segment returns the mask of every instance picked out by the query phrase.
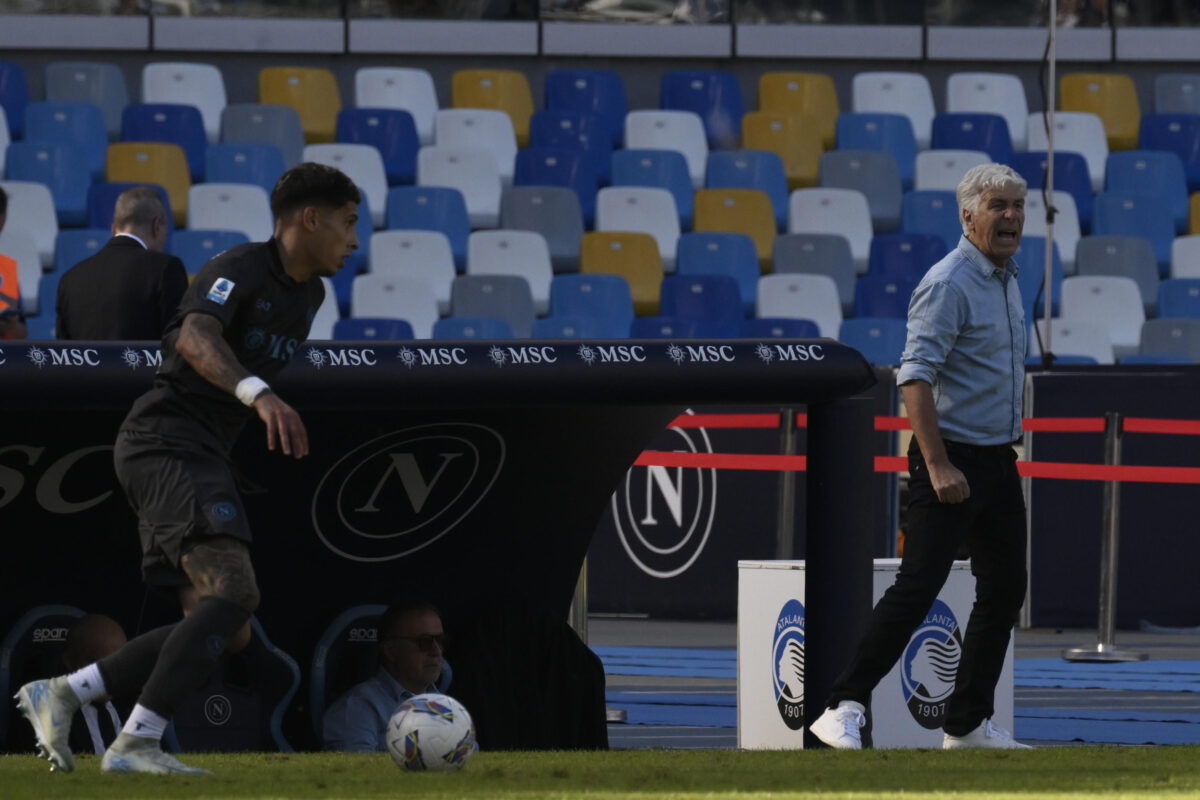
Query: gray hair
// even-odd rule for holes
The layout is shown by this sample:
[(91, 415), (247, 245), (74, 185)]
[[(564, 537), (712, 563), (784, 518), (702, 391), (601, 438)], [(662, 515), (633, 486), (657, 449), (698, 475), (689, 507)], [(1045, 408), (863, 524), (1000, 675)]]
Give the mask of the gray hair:
[(956, 191), (959, 219), (966, 234), (967, 226), (962, 213), (964, 209), (974, 212), (978, 207), (985, 192), (1017, 188), (1024, 195), (1027, 190), (1027, 181), (1018, 173), (1009, 166), (996, 163), (989, 163), (976, 166), (967, 171), (960, 182)]
[(117, 230), (126, 231), (131, 229), (148, 230), (156, 218), (166, 219), (166, 209), (158, 192), (155, 188), (145, 185), (139, 185), (126, 190), (118, 196), (114, 210), (114, 225)]

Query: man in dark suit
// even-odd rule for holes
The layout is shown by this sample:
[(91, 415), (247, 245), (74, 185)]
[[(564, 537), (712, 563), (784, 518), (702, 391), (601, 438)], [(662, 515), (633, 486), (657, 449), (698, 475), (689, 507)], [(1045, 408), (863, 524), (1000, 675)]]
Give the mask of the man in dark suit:
[(168, 232), (166, 211), (156, 190), (148, 186), (138, 186), (125, 191), (117, 198), (112, 227), (113, 236), (98, 252), (69, 269), (60, 280), (56, 302), (58, 339), (117, 340), (160, 340), (167, 323), (173, 315), (187, 286), (186, 270), (180, 258), (163, 253)]

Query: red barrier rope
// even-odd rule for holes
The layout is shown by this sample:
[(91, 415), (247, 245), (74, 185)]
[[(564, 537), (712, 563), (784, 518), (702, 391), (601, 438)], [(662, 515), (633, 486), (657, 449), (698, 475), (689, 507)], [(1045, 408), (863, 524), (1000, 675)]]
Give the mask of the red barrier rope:
[(772, 428), (779, 428), (780, 422), (780, 413), (748, 413), (746, 414), (682, 414), (675, 418), (668, 426), (672, 427), (689, 429), (698, 428), (712, 428), (716, 429), (737, 428), (755, 429)]
[(709, 453), (650, 451), (644, 451), (633, 464), (637, 466), (650, 466), (778, 471), (806, 471), (806, 456)]
[(1200, 435), (1200, 420), (1183, 420), (1129, 417), (1124, 419), (1123, 431), (1127, 433), (1140, 433)]

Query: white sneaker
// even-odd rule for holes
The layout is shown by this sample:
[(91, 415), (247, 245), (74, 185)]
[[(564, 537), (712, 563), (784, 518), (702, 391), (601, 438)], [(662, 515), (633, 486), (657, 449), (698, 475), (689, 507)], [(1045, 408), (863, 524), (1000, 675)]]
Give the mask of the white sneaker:
[(963, 736), (944, 735), (942, 749), (990, 748), (1003, 749), (1033, 749), (1032, 746), (1021, 743), (1015, 740), (1010, 732), (993, 724), (990, 719), (986, 719), (974, 730)]
[(821, 741), (833, 749), (862, 749), (861, 729), (866, 723), (864, 706), (854, 701), (844, 701), (836, 708), (827, 708), (823, 713), (810, 727), (810, 731)]
[(121, 732), (104, 754), (101, 765), (102, 772), (121, 773), (187, 774), (192, 775), (212, 774), (209, 770), (189, 766), (163, 751), (157, 739), (136, 736)]
[(38, 680), (23, 685), (14, 697), (18, 709), (27, 718), (34, 730), (39, 756), (51, 761), (51, 771), (72, 772), (75, 766), (75, 760), (69, 746), (69, 735), (73, 717), (81, 704), (63, 676), (50, 679)]

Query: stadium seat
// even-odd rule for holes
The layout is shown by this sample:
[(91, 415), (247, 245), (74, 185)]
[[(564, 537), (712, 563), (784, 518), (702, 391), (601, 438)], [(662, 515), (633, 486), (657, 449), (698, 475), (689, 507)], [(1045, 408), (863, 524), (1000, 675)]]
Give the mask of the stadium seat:
[[(37, 316), (26, 316), (27, 339), (34, 340), (40, 339), (49, 340), (56, 339), (57, 316), (56, 303), (58, 285), (62, 277), (61, 273), (53, 272), (42, 274), (39, 279), (39, 285), (38, 294), (41, 307)], [(55, 298), (54, 302), (49, 298)]]
[(610, 180), (612, 148), (610, 131), (604, 119), (597, 114), (573, 111), (539, 111), (532, 115), (530, 123), (530, 147), (577, 149), (588, 155), (592, 162), (601, 185), (607, 184)]
[(848, 240), (856, 269), (859, 274), (865, 273), (868, 267), (869, 246), (873, 231), (868, 201), (863, 193), (855, 190), (814, 188), (794, 190), (789, 197), (789, 233), (829, 233), (843, 236)]
[(1155, 100), (1154, 111), (1160, 113), (1191, 114), (1200, 114), (1200, 74), (1163, 73), (1155, 76), (1154, 83)]
[(91, 256), (105, 245), (111, 237), (110, 229), (78, 228), (69, 230), (60, 230), (56, 238), (54, 264), (53, 271), (60, 275), (84, 259)]
[[(45, 183), (9, 180), (0, 182), (0, 186), (8, 195), (7, 221), (3, 234), (15, 236), (19, 234), (28, 238), (36, 251), (39, 263), (44, 270), (53, 267), (55, 239), (59, 229), (53, 195)], [(8, 252), (11, 257), (15, 257), (14, 253)], [(22, 278), (23, 288), (26, 281)], [(1, 247), (0, 252), (5, 252)]]
[(325, 290), (325, 296), (312, 321), (308, 338), (311, 341), (326, 341), (333, 339), (333, 329), (340, 316), (339, 306), (334, 283), (330, 278), (322, 276), (321, 280)]
[(907, 319), (892, 317), (859, 317), (842, 321), (837, 340), (861, 352), (869, 363), (884, 366), (898, 366), (906, 344), (907, 332)]
[(222, 73), (218, 67), (210, 64), (177, 62), (150, 62), (143, 67), (141, 78), (141, 98), (144, 103), (170, 103), (192, 105), (200, 111), (208, 143), (219, 142), (222, 111), (227, 104), (227, 95)]
[(913, 187), (917, 147), (911, 119), (900, 113), (850, 112), (841, 115), (837, 122), (837, 149), (853, 151), (881, 151), (892, 155), (904, 192)]
[(856, 73), (852, 81), (852, 109), (857, 112), (878, 112), (903, 114), (910, 117), (918, 148), (922, 150), (930, 148), (932, 123), (935, 113), (931, 87), (925, 75), (919, 73), (901, 72), (868, 71)]
[(689, 111), (657, 110), (638, 110), (629, 112), (625, 120), (625, 148), (632, 150), (653, 149), (678, 151), (686, 160), (693, 188), (699, 190), (703, 185), (709, 148), (702, 120), (696, 113)]
[(1182, 161), (1176, 153), (1168, 151), (1128, 150), (1109, 154), (1106, 166), (1106, 191), (1121, 194), (1144, 194), (1156, 196), (1167, 201), (1174, 223), (1176, 233), (1182, 234), (1187, 232), (1189, 199), (1186, 177)]
[(600, 190), (596, 198), (595, 231), (622, 231), (647, 233), (655, 237), (663, 264), (664, 272), (675, 272), (677, 259), (676, 252), (681, 233), (678, 214), (673, 195), (666, 189), (637, 186), (610, 186)]
[(111, 142), (118, 138), (121, 131), (122, 111), (129, 101), (124, 75), (116, 64), (104, 62), (78, 61), (60, 61), (47, 64), (45, 71), (45, 99), (49, 101), (90, 103), (100, 108), (105, 121), (105, 129)]
[(251, 241), (246, 234), (238, 231), (205, 229), (189, 229), (174, 232), (168, 240), (166, 251), (180, 258), (189, 274), (194, 274), (210, 260), (216, 256), (231, 248)]
[(270, 207), (269, 197), (261, 187), (249, 184), (204, 183), (193, 186), (188, 192), (187, 228), (192, 229), (238, 231), (254, 242), (266, 242), (274, 233), (274, 220)]
[(304, 148), (302, 159), (306, 162), (314, 162), (337, 168), (353, 181), (369, 203), (372, 223), (376, 229), (383, 227), (385, 222), (388, 187), (387, 175), (379, 149), (369, 144), (326, 143), (309, 145)]
[(580, 254), (580, 272), (584, 274), (600, 273), (620, 276), (628, 283), (636, 315), (641, 316), (657, 314), (659, 309), (661, 285), (663, 274), (662, 262), (654, 238), (644, 233), (612, 232), (590, 232), (581, 237)]
[(89, 103), (36, 102), (26, 105), (25, 119), (26, 141), (49, 143), (68, 143), (84, 150), (87, 167), (92, 180), (103, 180), (108, 142), (103, 115), (99, 108)]
[(876, 235), (871, 241), (869, 260), (869, 272), (882, 274), (905, 275), (919, 278), (949, 252), (943, 237), (935, 234), (919, 233), (887, 233)]
[(1138, 236), (1149, 239), (1153, 247), (1160, 275), (1164, 277), (1169, 274), (1172, 242), (1175, 236), (1171, 207), (1163, 196), (1109, 192), (1104, 192), (1096, 196), (1094, 208), (1093, 233), (1097, 235)]
[(702, 189), (695, 194), (694, 231), (744, 233), (754, 240), (760, 268), (764, 272), (769, 269), (775, 238), (777, 234), (774, 211), (769, 196), (760, 189)]
[(262, 68), (258, 76), (258, 103), (290, 106), (298, 113), (306, 143), (326, 143), (335, 141), (337, 115), (342, 106), (340, 92), (334, 73), (328, 69), (313, 67), (279, 66)]
[(1013, 74), (978, 72), (961, 72), (951, 74), (947, 81), (946, 112), (987, 113), (999, 114), (1006, 120), (1013, 149), (1022, 152), (1027, 147), (1027, 122), (1029, 110), (1022, 80)]
[(351, 317), (382, 317), (404, 319), (412, 328), (414, 337), (418, 339), (431, 338), (433, 325), (439, 316), (437, 299), (434, 290), (428, 279), (406, 276), (383, 274), (365, 274), (356, 276), (353, 281), (351, 300)]
[(1172, 243), (1170, 277), (1175, 278), (1200, 278), (1200, 235), (1193, 234), (1185, 236), (1176, 236)]
[[(535, 320), (532, 328), (531, 337), (535, 339), (570, 339), (603, 338), (602, 334), (598, 333), (594, 321), (585, 317), (568, 317), (550, 316)], [(609, 135), (606, 129), (605, 136)]]
[(741, 122), (745, 109), (740, 87), (735, 76), (730, 72), (719, 70), (697, 69), (670, 70), (663, 75), (661, 83), (661, 107), (666, 110), (689, 111), (698, 114), (703, 122), (709, 149), (733, 149), (738, 147)]
[[(1091, 363), (1112, 365), (1116, 361), (1109, 329), (1099, 323), (1078, 319), (1052, 318), (1048, 327), (1046, 320), (1040, 319), (1027, 337), (1030, 360), (1040, 359), (1043, 347), (1049, 336), (1048, 349), (1063, 363)], [(1074, 357), (1085, 357), (1091, 361), (1074, 361)]]
[(1143, 324), (1141, 336), (1140, 355), (1171, 356), (1186, 358), (1190, 363), (1200, 363), (1200, 319), (1184, 318), (1163, 318), (1148, 320)]
[[(736, 233), (694, 232), (682, 235), (678, 243), (677, 273), (685, 276), (720, 275), (733, 278), (737, 283), (745, 315), (753, 315), (760, 271), (753, 240), (748, 235)], [(779, 252), (778, 237), (775, 246), (775, 254)]]
[(664, 278), (661, 291), (660, 315), (670, 317), (679, 317), (709, 324), (715, 335), (734, 337), (740, 335), (742, 321), (745, 317), (741, 293), (736, 280), (728, 275), (671, 275)]
[(205, 165), (205, 152), (208, 142), (203, 120), (198, 109), (191, 105), (136, 103), (125, 106), (122, 116), (122, 140), (129, 142), (164, 142), (178, 144), (183, 150), (187, 161), (190, 177), (193, 182), (199, 182), (204, 179)]
[(419, 187), (444, 187), (458, 190), (465, 202), (471, 228), (495, 228), (498, 223), (502, 181), (494, 156), (489, 151), (477, 149), (461, 149), (436, 146), (428, 146), (421, 149), (418, 154), (417, 183)]
[(516, 186), (560, 186), (576, 190), (585, 226), (592, 227), (596, 210), (596, 198), (599, 182), (594, 163), (588, 154), (580, 150), (572, 149), (529, 146), (519, 151), (516, 156), (516, 163), (513, 181)]
[[(1105, 182), (1104, 172), (1109, 149), (1103, 123), (1098, 115), (1092, 113), (1063, 111), (1055, 113), (1055, 152), (1077, 152), (1084, 156), (1087, 163), (1093, 192), (1101, 192)], [(1044, 112), (1034, 112), (1029, 115), (1028, 127), (1028, 150), (1048, 152), (1048, 136)]]
[(809, 119), (799, 114), (780, 112), (759, 111), (746, 113), (743, 117), (742, 140), (745, 148), (775, 153), (781, 159), (787, 179), (789, 191), (816, 186), (818, 180), (819, 158), (823, 150), (819, 132)]
[(1138, 351), (1142, 326), (1145, 316), (1141, 295), (1136, 283), (1132, 278), (1107, 276), (1072, 276), (1064, 279), (1062, 287), (1061, 318), (1073, 321), (1091, 322), (1106, 328), (1117, 357)]
[(29, 100), (28, 84), (25, 71), (18, 63), (0, 59), (0, 108), (6, 118), (7, 128), (13, 138), (20, 139), (25, 137), (25, 110)]
[(611, 176), (613, 186), (642, 186), (666, 189), (672, 193), (680, 216), (681, 231), (692, 228), (694, 212), (694, 191), (686, 160), (681, 153), (670, 150), (642, 149), (626, 149), (613, 152)]
[(205, 182), (230, 183), (246, 183), (259, 186), (270, 195), (279, 178), (285, 171), (284, 159), (278, 147), (267, 144), (232, 143), (208, 145), (205, 156)]
[(1200, 234), (1200, 191), (1190, 196), (1189, 203), (1189, 217), (1188, 234)]
[(902, 200), (901, 231), (907, 233), (917, 233), (937, 235), (941, 237), (948, 252), (956, 248), (963, 232), (962, 224), (959, 218), (955, 191), (922, 190), (906, 192)]
[(399, 109), (349, 108), (338, 112), (336, 138), (339, 143), (367, 145), (373, 146), (380, 151), (389, 185), (414, 184), (416, 169), (416, 155), (421, 145), (412, 114)]
[(7, 120), (4, 114), (0, 113), (0, 180), (4, 179), (4, 163), (8, 146), (11, 140), (7, 125)]
[[(1055, 152), (1054, 159), (1054, 184), (1057, 190), (1069, 192), (1074, 200), (1081, 231), (1090, 233), (1094, 197), (1088, 163), (1080, 152)], [(1033, 193), (1044, 186), (1048, 156), (1047, 151), (1031, 151), (1015, 154), (1011, 163), (1014, 169), (1026, 179), (1029, 193)]]
[(355, 224), (355, 231), (359, 246), (346, 260), (344, 266), (334, 277), (339, 299), (339, 308), (348, 311), (352, 281), (354, 276), (365, 273), (368, 268), (369, 256), (374, 230), (372, 208), (368, 197), (360, 190), (360, 202), (358, 206), (358, 214)]
[(1136, 87), (1130, 75), (1109, 73), (1070, 73), (1060, 76), (1059, 106), (1064, 111), (1093, 113), (1099, 116), (1105, 129), (1109, 151), (1135, 149), (1137, 145), (1141, 113)]
[(421, 145), (434, 144), (434, 116), (439, 107), (436, 91), (431, 74), (426, 69), (394, 67), (361, 67), (355, 71), (355, 106), (359, 108), (405, 110), (412, 115)]
[[(1041, 236), (1023, 236), (1014, 258), (1020, 268), (1017, 274), (1018, 285), (1021, 295), (1027, 327), (1035, 318), (1044, 319), (1045, 299), (1044, 289), (1045, 275), (1045, 238)], [(1051, 281), (1051, 316), (1057, 316), (1060, 312), (1061, 287), (1064, 276), (1064, 269), (1057, 245), (1052, 248)]]
[(619, 73), (611, 70), (577, 68), (551, 69), (545, 76), (545, 105), (547, 110), (595, 113), (601, 117), (610, 133), (612, 145), (615, 149), (623, 145), (624, 138), (624, 119), (629, 110), (626, 91)]
[(6, 180), (40, 183), (50, 189), (59, 227), (72, 227), (84, 225), (87, 220), (87, 195), (91, 180), (85, 152), (82, 148), (69, 143), (18, 141), (10, 144), (6, 151)]
[(88, 190), (88, 216), (87, 227), (108, 230), (112, 227), (116, 201), (120, 194), (130, 188), (141, 185), (149, 185), (156, 189), (167, 213), (168, 233), (173, 233), (175, 228), (174, 216), (166, 190), (157, 184), (141, 182), (100, 182), (91, 184)]
[(405, 230), (410, 229), (439, 231), (448, 236), (456, 267), (460, 271), (465, 270), (467, 241), (471, 228), (467, 207), (461, 191), (450, 187), (438, 187), (402, 186), (389, 189), (386, 213), (386, 229), (391, 230)]
[(515, 338), (529, 338), (535, 316), (534, 302), (529, 283), (524, 277), (513, 275), (476, 275), (469, 274), (456, 276), (451, 289), (451, 317), (476, 317), (501, 319), (508, 323)]
[(837, 288), (832, 278), (825, 275), (798, 273), (764, 275), (759, 280), (756, 304), (756, 316), (760, 318), (786, 318), (810, 320), (815, 323), (823, 337), (835, 338), (843, 318)]
[(511, 120), (518, 147), (524, 147), (529, 144), (530, 118), (534, 110), (531, 89), (524, 71), (509, 69), (460, 69), (453, 73), (451, 83), (451, 107), (461, 109), (492, 109), (504, 112)]
[[(16, 262), (17, 280), (20, 297), (20, 310), (27, 315), (35, 315), (39, 313), (39, 287), (43, 269), (39, 251), (34, 239), (27, 232), (6, 226), (6, 231), (0, 234), (0, 252)], [(7, 190), (7, 185), (0, 183), (0, 188)]]
[[(21, 613), (21, 609), (12, 609), (13, 616), (17, 616), (15, 623), (5, 632), (0, 644), (0, 690), (6, 698), (13, 697), (21, 686), (28, 682), (62, 673), (65, 636), (48, 638), (44, 635), (47, 630), (64, 631), (85, 613), (80, 608), (63, 604), (47, 604), (31, 607)], [(0, 715), (0, 748), (8, 752), (33, 752), (35, 745), (32, 729), (12, 702)]]
[(434, 139), (438, 148), (477, 149), (489, 152), (494, 158), (500, 176), (505, 187), (513, 184), (514, 166), (518, 145), (510, 116), (496, 109), (455, 108), (439, 110), (434, 117)]
[(782, 160), (773, 152), (753, 150), (726, 150), (710, 152), (707, 161), (705, 186), (710, 189), (731, 188), (757, 189), (765, 191), (771, 202), (777, 230), (786, 230), (789, 188)]
[(1158, 300), (1158, 315), (1164, 318), (1185, 318), (1200, 319), (1200, 278), (1169, 278), (1160, 282)]
[(1200, 114), (1168, 114), (1157, 113), (1143, 115), (1139, 135), (1139, 146), (1141, 150), (1173, 152), (1182, 160), (1188, 192), (1200, 191)]
[(406, 320), (394, 318), (351, 317), (340, 319), (336, 322), (333, 329), (333, 339), (344, 341), (404, 341), (414, 339), (412, 327)]
[(784, 318), (749, 318), (742, 321), (741, 338), (820, 338), (820, 332), (816, 323), (811, 320)]
[(1002, 116), (992, 113), (944, 113), (936, 115), (933, 122), (932, 149), (956, 149), (981, 151), (987, 153), (992, 162), (1007, 164), (1011, 162), (1014, 151), (1007, 122)]
[[(809, 124), (821, 139), (823, 149), (831, 149), (835, 146), (836, 126), (840, 111), (836, 90), (831, 76), (821, 73), (783, 72), (767, 72), (760, 75), (758, 87), (759, 110), (765, 112), (803, 115), (809, 118)], [(744, 146), (751, 146), (744, 142)]]
[(430, 283), (437, 299), (439, 315), (449, 314), (450, 290), (456, 270), (449, 240), (444, 233), (434, 230), (388, 230), (378, 232), (372, 236), (369, 255), (369, 272), (379, 275), (392, 275), (423, 279)]
[(473, 231), (468, 240), (467, 274), (484, 276), (507, 275), (522, 277), (527, 283), (533, 300), (534, 314), (541, 316), (550, 312), (550, 285), (553, 275), (549, 252), (544, 238), (536, 232), (512, 230)]
[(182, 226), (187, 216), (189, 190), (192, 184), (185, 152), (179, 145), (168, 143), (138, 142), (117, 142), (109, 145), (106, 158), (106, 178), (107, 182), (151, 183), (163, 187), (167, 193), (176, 226)]
[(546, 240), (555, 273), (578, 270), (580, 239), (584, 232), (583, 217), (577, 192), (570, 188), (549, 186), (523, 186), (506, 189), (501, 197), (500, 227), (505, 229), (528, 230), (540, 233)]
[(869, 273), (858, 278), (855, 293), (855, 317), (888, 317), (900, 319), (906, 318), (912, 293), (919, 281), (919, 276), (900, 274), (883, 274)]
[(776, 237), (772, 271), (776, 273), (803, 273), (825, 275), (833, 279), (836, 285), (843, 316), (853, 315), (855, 285), (857, 271), (848, 239), (838, 234), (812, 233), (795, 233)]
[(981, 151), (967, 150), (940, 149), (925, 151), (917, 154), (913, 186), (916, 190), (935, 190), (954, 191), (967, 171), (973, 167), (991, 162), (990, 157)]
[[(1053, 232), (1053, 239), (1061, 257), (1065, 273), (1070, 276), (1076, 272), (1076, 250), (1081, 233), (1079, 220), (1073, 197), (1069, 192), (1055, 190), (1051, 198), (1051, 203), (1057, 210)], [(1025, 201), (1026, 212), (1023, 236), (1033, 236), (1044, 237), (1047, 232), (1045, 203), (1041, 191), (1028, 192)], [(1093, 234), (1097, 232), (1093, 219)]]
[(674, 339), (717, 338), (720, 332), (714, 332), (709, 325), (699, 320), (657, 315), (635, 317), (630, 326), (628, 336), (637, 339)]
[(1158, 316), (1159, 270), (1151, 242), (1144, 237), (1127, 235), (1094, 235), (1080, 238), (1076, 252), (1076, 274), (1083, 276), (1121, 276), (1133, 279), (1137, 285), (1142, 298), (1146, 318)]
[(587, 319), (596, 338), (624, 338), (628, 336), (630, 325), (634, 317), (633, 301), (628, 282), (620, 275), (600, 274), (573, 274), (569, 275), (556, 275), (551, 282), (550, 297), (551, 314), (558, 318)]
[(515, 337), (511, 325), (504, 319), (492, 317), (446, 317), (436, 321), (433, 327), (433, 339), (510, 339)]
[(901, 177), (891, 154), (883, 151), (839, 149), (822, 154), (820, 162), (821, 188), (859, 191), (866, 196), (871, 216), (872, 227), (875, 232), (895, 231), (900, 225), (903, 192)]
[(300, 163), (305, 143), (305, 138), (299, 115), (293, 107), (282, 105), (267, 105), (255, 103), (241, 103), (227, 105), (222, 114), (221, 142), (229, 144), (261, 144), (272, 145), (279, 149), (286, 169)]

